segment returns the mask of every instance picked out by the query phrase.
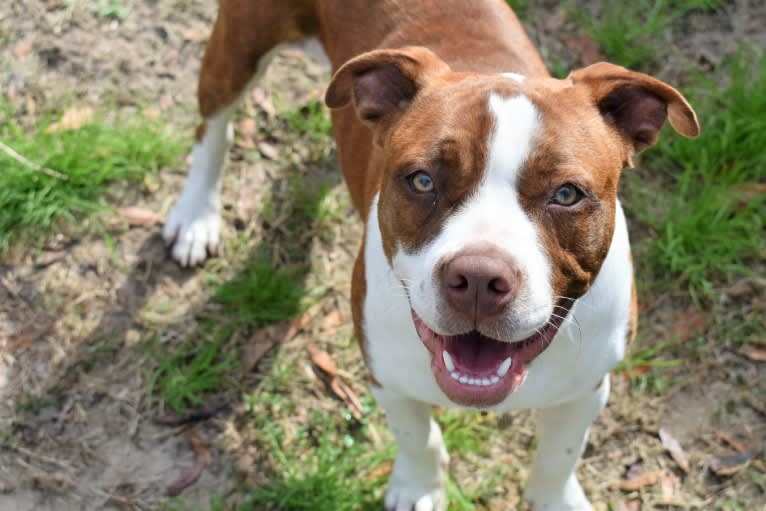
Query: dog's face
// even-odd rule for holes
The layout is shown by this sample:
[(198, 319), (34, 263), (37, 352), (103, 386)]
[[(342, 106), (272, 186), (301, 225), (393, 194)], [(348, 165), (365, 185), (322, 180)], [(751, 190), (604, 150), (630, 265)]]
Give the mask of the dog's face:
[(337, 107), (352, 99), (360, 117), (370, 125), (383, 154), (384, 175), (378, 197), (378, 220), (387, 260), (409, 297), (415, 329), (432, 356), (432, 369), (439, 386), (451, 400), (464, 405), (487, 406), (498, 403), (521, 384), (531, 361), (549, 345), (574, 301), (590, 288), (610, 247), (614, 226), (617, 185), (621, 170), (629, 165), (634, 152), (653, 144), (667, 116), (681, 134), (694, 137), (699, 129), (694, 113), (679, 92), (653, 78), (603, 63), (575, 72), (565, 80), (454, 73), (432, 53), (419, 47), (393, 51), (377, 51), (355, 58), (337, 72), (327, 92), (328, 105)]

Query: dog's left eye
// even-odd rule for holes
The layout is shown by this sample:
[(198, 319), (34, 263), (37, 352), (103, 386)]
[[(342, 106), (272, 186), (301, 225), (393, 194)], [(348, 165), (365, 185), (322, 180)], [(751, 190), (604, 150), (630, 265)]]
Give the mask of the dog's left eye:
[(584, 195), (578, 188), (571, 184), (565, 184), (557, 189), (551, 200), (555, 204), (565, 206), (572, 206), (579, 202), (583, 197)]
[(408, 176), (408, 179), (412, 187), (416, 192), (423, 193), (428, 193), (434, 191), (434, 185), (433, 180), (429, 174), (423, 171), (417, 171)]

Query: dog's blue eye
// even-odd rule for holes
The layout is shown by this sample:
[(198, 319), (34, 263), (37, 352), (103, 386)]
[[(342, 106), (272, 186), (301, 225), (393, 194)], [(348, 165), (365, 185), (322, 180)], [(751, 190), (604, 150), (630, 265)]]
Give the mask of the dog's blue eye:
[(412, 174), (408, 177), (411, 184), (414, 190), (421, 193), (426, 193), (434, 191), (434, 184), (432, 179), (430, 175), (423, 171), (417, 171)]
[(572, 206), (581, 200), (583, 194), (574, 185), (566, 184), (557, 189), (553, 197), (552, 202), (559, 205), (566, 206)]

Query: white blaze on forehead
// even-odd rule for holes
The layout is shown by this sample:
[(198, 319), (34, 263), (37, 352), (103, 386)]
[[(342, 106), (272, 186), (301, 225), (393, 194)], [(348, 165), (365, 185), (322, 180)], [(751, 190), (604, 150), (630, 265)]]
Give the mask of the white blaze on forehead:
[(553, 303), (550, 263), (540, 240), (537, 228), (520, 204), (517, 188), (519, 174), (532, 149), (541, 124), (537, 110), (531, 101), (523, 95), (505, 98), (492, 92), (487, 105), (494, 118), (495, 124), (488, 143), (489, 153), (482, 179), (476, 190), (455, 213), (447, 219), (440, 234), (429, 244), (414, 253), (407, 254), (400, 249), (393, 259), (395, 273), (410, 283), (409, 290), (413, 306), (421, 318), (434, 330), (439, 331), (440, 315), (447, 312), (443, 306), (435, 271), (444, 259), (468, 247), (488, 242), (504, 251), (516, 262), (524, 277), (516, 300), (509, 310), (507, 324), (513, 325), (513, 340), (520, 340), (531, 335), (546, 322), (552, 311)]

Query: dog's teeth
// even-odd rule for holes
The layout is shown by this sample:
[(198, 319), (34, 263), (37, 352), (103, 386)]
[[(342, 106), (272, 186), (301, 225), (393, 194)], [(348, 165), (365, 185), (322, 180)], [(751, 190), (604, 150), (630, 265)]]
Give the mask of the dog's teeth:
[(450, 374), (453, 379), (455, 380), (459, 380), (460, 376), (460, 374), (456, 371), (452, 371)]
[(504, 361), (499, 368), (498, 368), (496, 373), (498, 377), (503, 377), (508, 371), (512, 363), (512, 359), (513, 358), (509, 357), (504, 360)]
[(482, 384), (485, 386), (489, 386), (491, 383), (490, 379), (485, 377), (485, 378), (482, 379)]
[(495, 384), (500, 381), (498, 380), (500, 379), (497, 375), (493, 375), (490, 380), (491, 382), (491, 384)]
[(443, 357), (443, 361), (447, 370), (450, 372), (454, 372), (455, 370), (455, 366), (452, 359), (451, 355), (445, 350), (442, 351)]
[(459, 382), (464, 384), (468, 382), (468, 377), (464, 375), (463, 375), (459, 377)]

